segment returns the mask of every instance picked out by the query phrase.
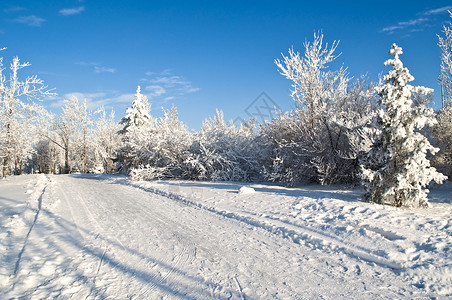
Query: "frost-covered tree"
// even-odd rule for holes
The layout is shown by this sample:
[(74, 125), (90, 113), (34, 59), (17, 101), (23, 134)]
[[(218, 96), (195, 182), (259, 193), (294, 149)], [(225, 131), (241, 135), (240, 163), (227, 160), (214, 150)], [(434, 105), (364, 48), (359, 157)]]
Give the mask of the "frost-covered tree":
[[(438, 79), (441, 85), (442, 89), (442, 107), (444, 108), (451, 99), (452, 95), (452, 22), (449, 22), (448, 26), (444, 25), (442, 30), (443, 36), (438, 35), (439, 40), (438, 44), (441, 50), (441, 69), (440, 74)], [(449, 13), (452, 19), (452, 14), (450, 11)]]
[(98, 169), (98, 164), (100, 163), (104, 172), (106, 173), (110, 173), (114, 172), (115, 168), (113, 164), (114, 160), (116, 160), (116, 153), (120, 146), (120, 137), (117, 133), (122, 127), (121, 125), (115, 122), (115, 115), (113, 109), (107, 118), (105, 110), (102, 106), (97, 112), (100, 116), (98, 120), (95, 123), (95, 128), (90, 145), (91, 152), (91, 157), (89, 165), (89, 169)]
[(194, 166), (190, 163), (190, 147), (192, 143), (192, 134), (184, 123), (179, 120), (177, 109), (174, 107), (164, 112), (164, 116), (156, 121), (144, 144), (135, 153), (135, 160), (136, 164), (131, 172), (132, 178), (148, 180), (156, 178), (173, 178), (192, 179), (193, 170)]
[(44, 85), (44, 82), (35, 76), (26, 77), (25, 81), (21, 81), (18, 74), (21, 69), (31, 65), (28, 63), (21, 63), (18, 57), (14, 57), (10, 65), (10, 74), (9, 78), (3, 73), (4, 69), (2, 64), (3, 58), (0, 58), (0, 157), (2, 161), (2, 176), (6, 177), (10, 168), (14, 167), (18, 173), (25, 159), (30, 156), (32, 148), (31, 146), (36, 137), (36, 125), (44, 112), (43, 108), (34, 102), (41, 97), (54, 94)]
[(141, 161), (137, 156), (146, 144), (155, 125), (155, 121), (150, 114), (151, 108), (147, 98), (145, 95), (141, 94), (140, 86), (138, 86), (132, 105), (126, 111), (126, 116), (123, 117), (120, 123), (123, 127), (118, 133), (120, 134), (122, 146), (118, 151), (118, 166), (121, 171), (128, 173), (132, 168), (136, 168), (141, 165)]
[(338, 43), (334, 41), (333, 46), (323, 45), (323, 34), (315, 34), (313, 43), (304, 43), (305, 50), (304, 56), (290, 48), (288, 57), (283, 55), (283, 61), (275, 60), (281, 74), (293, 82), (292, 96), (297, 106), (295, 112), (282, 115), (267, 126), (264, 131), (264, 135), (273, 147), (270, 162), (266, 164), (265, 170), (266, 178), (273, 181), (281, 180), (288, 184), (295, 184), (305, 181), (313, 181), (323, 184), (338, 182), (351, 182), (356, 176), (356, 159), (350, 154), (351, 150), (348, 139), (347, 132), (353, 128), (357, 118), (362, 116), (367, 109), (369, 103), (366, 92), (357, 91), (365, 85), (357, 83), (353, 85), (349, 84), (350, 80), (344, 67), (334, 71), (328, 70), (328, 65), (338, 57), (335, 53)]
[(441, 172), (448, 175), (450, 181), (452, 178), (452, 102), (449, 102), (437, 115), (437, 119), (438, 123), (434, 126), (433, 130), (433, 134), (435, 139), (435, 143), (440, 149), (439, 153), (434, 157), (434, 163), (438, 168)]
[(199, 165), (200, 173), (198, 179), (212, 180), (217, 181), (247, 181), (259, 178), (260, 164), (259, 166), (260, 156), (265, 154), (266, 147), (257, 144), (257, 133), (255, 129), (254, 120), (244, 123), (239, 126), (235, 126), (232, 121), (229, 124), (225, 122), (223, 112), (217, 111), (214, 117), (204, 121), (201, 131), (195, 136), (195, 140), (191, 148), (194, 159)]
[(34, 151), (32, 159), (32, 163), (33, 169), (42, 173), (48, 174), (52, 173), (57, 174), (60, 164), (61, 149), (55, 144), (48, 139), (44, 139), (36, 143), (34, 147)]
[(435, 168), (431, 167), (426, 153), (435, 154), (438, 150), (431, 145), (427, 139), (419, 130), (426, 126), (431, 126), (435, 124), (434, 111), (422, 104), (415, 104), (412, 99), (413, 94), (426, 94), (432, 92), (431, 89), (419, 86), (414, 86), (406, 84), (414, 79), (402, 62), (399, 57), (403, 50), (394, 43), (388, 53), (395, 57), (386, 61), (384, 65), (390, 65), (394, 68), (383, 78), (385, 83), (376, 89), (380, 97), (380, 108), (377, 115), (377, 128), (379, 132), (379, 136), (373, 148), (369, 153), (367, 163), (362, 166), (363, 183), (369, 200), (380, 204), (389, 203), (395, 206), (415, 206), (426, 207), (428, 203), (426, 186), (433, 180), (439, 183), (444, 180), (445, 176), (437, 172)]
[(62, 149), (64, 153), (64, 173), (67, 174), (71, 172), (73, 168), (75, 168), (81, 171), (86, 171), (88, 136), (92, 121), (87, 110), (86, 101), (84, 101), (81, 105), (77, 97), (73, 96), (63, 102), (64, 103), (61, 116), (53, 122), (53, 131), (56, 135), (48, 134), (47, 138)]

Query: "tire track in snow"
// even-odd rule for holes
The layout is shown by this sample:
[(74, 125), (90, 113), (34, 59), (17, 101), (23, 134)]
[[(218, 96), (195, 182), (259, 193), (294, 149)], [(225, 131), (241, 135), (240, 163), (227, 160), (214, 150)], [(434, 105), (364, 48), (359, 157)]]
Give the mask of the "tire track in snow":
[(370, 262), (394, 269), (399, 270), (404, 268), (404, 262), (393, 261), (384, 257), (373, 254), (370, 250), (357, 246), (350, 245), (336, 237), (330, 236), (316, 230), (307, 227), (292, 224), (275, 219), (267, 218), (264, 219), (243, 213), (239, 213), (222, 210), (199, 203), (180, 195), (153, 187), (144, 187), (132, 183), (131, 186), (165, 197), (169, 199), (219, 215), (229, 219), (235, 220), (266, 231), (288, 239), (297, 244), (302, 240), (307, 241), (314, 245), (327, 246), (333, 249)]
[[(167, 260), (161, 261), (169, 266), (170, 266), (166, 272), (163, 276), (154, 276), (154, 280), (150, 282), (148, 287), (140, 294), (140, 299), (148, 299), (147, 295), (158, 289), (162, 284), (165, 281), (172, 278), (178, 268), (182, 264), (182, 265), (193, 262), (196, 256), (196, 248), (195, 244), (188, 239), (184, 239), (175, 231), (171, 230), (173, 236), (178, 242), (178, 244), (182, 246), (182, 249), (176, 253), (175, 253), (173, 257)], [(174, 228), (180, 226), (174, 222), (170, 220), (165, 218), (165, 221), (156, 211), (152, 211), (152, 215), (147, 209), (141, 209), (140, 213), (145, 215), (150, 219), (159, 223), (164, 227), (169, 228)], [(164, 290), (160, 291), (171, 298), (171, 294)], [(134, 207), (134, 203), (128, 203), (131, 205), (126, 205), (126, 207)], [(122, 200), (127, 201), (134, 198), (128, 197)], [(133, 215), (130, 211), (128, 215)]]
[[(179, 236), (176, 231), (171, 230), (173, 238), (178, 241), (178, 243), (181, 247), (173, 256), (165, 260), (161, 260), (165, 271), (159, 272), (146, 272), (146, 288), (140, 294), (140, 298), (146, 299), (146, 296), (156, 290), (169, 297), (173, 295), (163, 288), (164, 282), (172, 278), (181, 265), (192, 262), (196, 255), (196, 248), (193, 243), (187, 244), (184, 239)], [(104, 228), (94, 215), (94, 212), (90, 210), (89, 206), (81, 194), (77, 190), (70, 194), (84, 211), (90, 222), (96, 228), (96, 239), (99, 238), (104, 242), (109, 243), (108, 239), (103, 236), (105, 233), (117, 243), (126, 256), (130, 256), (140, 260), (145, 260), (149, 263), (149, 259), (135, 252), (134, 250), (124, 246), (117, 236), (118, 232), (110, 233), (110, 230)], [(115, 254), (114, 248), (106, 246), (102, 254), (99, 251), (99, 261), (96, 276), (105, 260), (113, 269), (120, 264), (122, 261), (112, 262), (109, 253)], [(147, 210), (141, 209), (140, 214), (148, 218), (161, 224), (161, 227), (170, 228), (178, 227), (176, 223), (170, 224), (169, 220), (163, 220), (159, 214), (153, 211), (152, 214)], [(115, 221), (117, 228), (130, 228), (117, 220), (126, 221), (131, 225), (127, 218), (137, 213), (130, 209), (135, 206), (131, 203), (131, 205), (122, 205), (121, 208), (126, 218), (112, 218), (109, 222)], [(96, 201), (96, 206), (103, 215), (115, 216), (118, 213), (111, 208), (105, 201)], [(89, 181), (83, 180), (83, 191), (87, 191), (88, 194), (95, 194), (97, 190), (93, 189)], [(136, 279), (136, 274), (130, 273), (125, 287), (129, 285)], [(135, 195), (123, 197), (122, 202), (133, 200)], [(118, 196), (120, 192), (125, 193), (122, 189), (118, 193), (112, 192)], [(126, 263), (124, 266), (119, 266), (119, 270), (123, 267), (128, 268)], [(125, 283), (124, 278), (121, 282)], [(73, 217), (75, 223), (75, 218)]]

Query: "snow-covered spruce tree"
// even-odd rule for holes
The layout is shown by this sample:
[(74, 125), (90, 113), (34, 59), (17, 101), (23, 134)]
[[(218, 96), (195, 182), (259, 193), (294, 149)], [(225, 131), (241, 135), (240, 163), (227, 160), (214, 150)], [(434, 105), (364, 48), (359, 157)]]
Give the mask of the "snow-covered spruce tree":
[[(449, 22), (449, 26), (444, 25), (442, 30), (443, 36), (438, 35), (439, 40), (438, 44), (441, 50), (441, 69), (440, 74), (438, 79), (441, 85), (442, 89), (442, 107), (444, 108), (449, 101), (451, 101), (452, 95), (452, 22)], [(450, 11), (449, 13), (452, 19), (452, 14)]]
[(124, 127), (118, 132), (121, 137), (121, 143), (122, 145), (118, 151), (118, 168), (121, 172), (128, 173), (132, 168), (136, 168), (143, 164), (139, 159), (140, 153), (147, 143), (150, 137), (150, 134), (155, 126), (155, 121), (150, 114), (151, 108), (147, 98), (145, 95), (141, 94), (140, 86), (138, 86), (132, 105), (126, 111), (126, 117), (125, 115), (119, 123)]
[(419, 86), (412, 86), (406, 83), (414, 80), (408, 69), (403, 67), (403, 62), (399, 59), (402, 49), (393, 43), (389, 53), (395, 57), (386, 61), (384, 65), (390, 65), (394, 68), (384, 77), (385, 83), (376, 89), (380, 97), (380, 108), (377, 115), (377, 125), (380, 132), (380, 136), (369, 154), (366, 164), (362, 166), (362, 172), (363, 184), (366, 191), (368, 200), (381, 204), (388, 203), (398, 207), (403, 206), (415, 206), (424, 207), (428, 206), (427, 191), (425, 187), (433, 180), (439, 183), (444, 180), (445, 176), (437, 172), (435, 168), (431, 167), (427, 155), (427, 151), (434, 155), (438, 150), (431, 145), (425, 136), (418, 131), (427, 125), (434, 125), (435, 119), (433, 110), (421, 104), (415, 105), (412, 99), (414, 93), (425, 94), (432, 92), (431, 89)]

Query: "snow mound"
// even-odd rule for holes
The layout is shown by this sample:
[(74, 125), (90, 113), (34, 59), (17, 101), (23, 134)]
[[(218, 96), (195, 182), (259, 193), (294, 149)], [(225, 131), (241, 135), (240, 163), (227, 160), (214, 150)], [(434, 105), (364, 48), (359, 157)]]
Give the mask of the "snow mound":
[(240, 188), (238, 193), (242, 195), (251, 194), (255, 193), (255, 190), (252, 188), (244, 186), (243, 186)]

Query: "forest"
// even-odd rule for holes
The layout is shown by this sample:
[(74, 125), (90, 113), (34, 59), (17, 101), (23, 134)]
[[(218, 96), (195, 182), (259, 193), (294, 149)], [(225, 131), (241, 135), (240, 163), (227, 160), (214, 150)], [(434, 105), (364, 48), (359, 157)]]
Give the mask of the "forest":
[(88, 110), (86, 100), (72, 97), (64, 101), (61, 115), (56, 115), (40, 105), (38, 100), (54, 94), (37, 76), (20, 79), (20, 70), (30, 65), (14, 57), (8, 70), (0, 59), (0, 163), (2, 167), (2, 177), (24, 173), (112, 173), (119, 172), (130, 175), (133, 180), (174, 179), (214, 181), (274, 182), (290, 186), (312, 183), (362, 185), (369, 201), (397, 206), (428, 206), (427, 188), (431, 181), (441, 183), (452, 176), (452, 23), (448, 23), (438, 37), (441, 51), (441, 72), (438, 79), (442, 87), (442, 109), (436, 112), (428, 106), (433, 90), (408, 84), (415, 79), (401, 61), (402, 49), (394, 43), (389, 51), (390, 57), (384, 64), (389, 71), (377, 82), (370, 82), (364, 76), (354, 80), (344, 67), (334, 71), (327, 67), (337, 58), (337, 41), (330, 46), (323, 42), (323, 34), (315, 34), (312, 42), (306, 42), (301, 53), (293, 49), (275, 61), (280, 73), (291, 82), (293, 99), (296, 109), (279, 113), (273, 120), (258, 125), (253, 118), (239, 125), (226, 121), (221, 110), (205, 120), (200, 131), (193, 131), (180, 121), (176, 106), (165, 111), (162, 118), (153, 117), (149, 101), (138, 86), (134, 99), (119, 123), (115, 121), (115, 111), (108, 112), (102, 107), (94, 111)]

